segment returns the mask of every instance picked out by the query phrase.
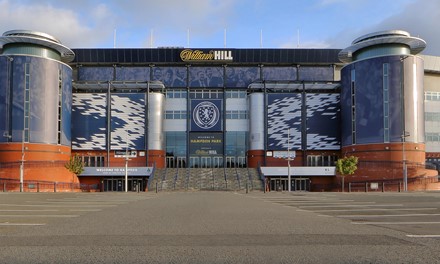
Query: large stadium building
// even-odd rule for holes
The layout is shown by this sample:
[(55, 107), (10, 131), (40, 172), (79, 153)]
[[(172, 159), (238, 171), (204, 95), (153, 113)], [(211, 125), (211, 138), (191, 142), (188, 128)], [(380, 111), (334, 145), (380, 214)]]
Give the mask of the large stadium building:
[[(236, 190), (240, 189), (322, 191), (341, 190), (341, 176), (336, 172), (334, 164), (338, 158), (352, 155), (360, 158), (356, 174), (345, 177), (345, 190), (360, 188), (364, 190), (410, 190), (439, 188), (436, 165), (440, 158), (440, 58), (420, 55), (426, 45), (425, 41), (398, 30), (378, 32), (360, 37), (345, 49), (245, 49), (211, 48), (69, 49), (52, 36), (34, 31), (15, 30), (4, 33), (0, 40), (2, 47), (0, 59), (0, 179), (5, 182), (20, 181), (20, 190), (33, 191), (36, 183), (50, 182), (82, 185), (100, 191), (200, 189)], [(86, 168), (79, 176), (65, 169), (65, 164), (77, 153)]]

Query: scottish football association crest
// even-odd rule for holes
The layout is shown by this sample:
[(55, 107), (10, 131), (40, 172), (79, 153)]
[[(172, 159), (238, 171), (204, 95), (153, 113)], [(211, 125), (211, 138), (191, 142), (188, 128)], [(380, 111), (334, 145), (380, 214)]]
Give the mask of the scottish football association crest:
[(193, 111), (193, 119), (195, 124), (199, 127), (203, 129), (210, 129), (214, 127), (218, 122), (220, 118), (220, 112), (217, 106), (213, 103), (209, 101), (203, 101), (196, 105)]

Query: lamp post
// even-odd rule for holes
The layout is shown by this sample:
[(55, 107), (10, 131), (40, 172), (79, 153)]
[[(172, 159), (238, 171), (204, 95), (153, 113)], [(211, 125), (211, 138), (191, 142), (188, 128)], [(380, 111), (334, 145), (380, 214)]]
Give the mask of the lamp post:
[(23, 192), (24, 178), (24, 156), (25, 158), (24, 137), (25, 132), (23, 129), (22, 134), (22, 147), (21, 151), (22, 153), (20, 163), (21, 161), (20, 168), (20, 192)]
[(128, 153), (128, 131), (126, 131), (126, 143), (125, 160), (125, 192), (128, 192), (128, 160), (129, 162)]
[(408, 191), (408, 186), (407, 169), (406, 159), (405, 146), (405, 138), (410, 136), (409, 132), (403, 131), (402, 136), (401, 134), (402, 142), (402, 153), (403, 171), (403, 178), (404, 184), (403, 189), (405, 192)]
[(288, 192), (291, 192), (291, 182), (290, 165), (290, 159), (291, 161), (290, 154), (290, 127), (287, 132), (287, 155), (288, 171)]

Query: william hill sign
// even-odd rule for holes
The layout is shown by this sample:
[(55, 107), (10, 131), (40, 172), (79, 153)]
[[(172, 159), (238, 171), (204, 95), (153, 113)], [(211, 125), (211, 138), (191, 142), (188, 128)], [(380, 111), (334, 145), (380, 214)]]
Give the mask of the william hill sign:
[(215, 61), (223, 62), (226, 61), (233, 61), (232, 51), (228, 50), (211, 50), (207, 52), (201, 50), (197, 50), (185, 49), (180, 52), (180, 56), (181, 60), (187, 62), (189, 61), (194, 62)]

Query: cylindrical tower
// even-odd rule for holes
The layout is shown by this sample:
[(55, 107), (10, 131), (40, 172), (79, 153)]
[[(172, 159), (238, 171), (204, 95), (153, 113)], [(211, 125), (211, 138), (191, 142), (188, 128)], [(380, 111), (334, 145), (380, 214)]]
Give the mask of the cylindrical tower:
[(151, 166), (155, 165), (156, 167), (161, 168), (165, 167), (164, 135), (163, 131), (164, 107), (165, 96), (161, 93), (154, 92), (149, 94), (149, 98), (148, 113), (149, 111), (148, 120), (148, 162), (147, 166)]
[(247, 154), (248, 156), (248, 167), (258, 167), (258, 164), (263, 165), (265, 153), (264, 154), (265, 144), (265, 133), (264, 126), (265, 122), (264, 115), (264, 98), (264, 93), (253, 93), (249, 95), (249, 149)]
[(66, 63), (72, 61), (75, 54), (53, 37), (44, 33), (22, 30), (6, 31), (0, 38), (0, 44), (2, 48), (0, 58), (0, 111), (0, 161), (1, 167), (0, 178), (20, 179), (21, 182), (29, 180), (40, 180), (58, 182), (77, 182), (77, 178), (64, 167), (65, 163), (69, 160), (71, 151), (71, 133), (72, 69)]
[[(425, 41), (419, 38), (411, 37), (407, 32), (399, 30), (372, 33), (361, 37), (353, 41), (352, 45), (339, 53), (339, 60), (349, 63), (342, 69), (341, 76), (342, 89), (341, 95), (342, 139), (342, 155), (358, 155), (360, 162), (379, 162), (390, 168), (394, 168), (399, 164), (423, 164), (425, 160), (424, 131), (424, 97), (423, 80), (424, 72), (422, 59), (416, 55), (426, 47)], [(390, 176), (388, 170), (382, 168), (371, 174), (363, 169), (361, 173), (382, 179)], [(412, 176), (417, 176), (417, 171), (413, 170)], [(379, 167), (371, 165), (370, 170)]]

